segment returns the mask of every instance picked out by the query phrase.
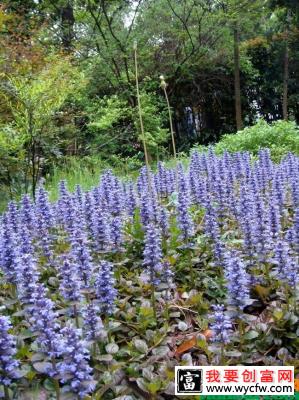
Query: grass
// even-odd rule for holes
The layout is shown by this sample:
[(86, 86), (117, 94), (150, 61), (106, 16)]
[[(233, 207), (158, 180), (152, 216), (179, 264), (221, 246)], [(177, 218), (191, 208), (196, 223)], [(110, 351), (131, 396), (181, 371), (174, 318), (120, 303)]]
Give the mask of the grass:
[[(70, 191), (74, 191), (76, 185), (80, 185), (84, 192), (98, 185), (100, 177), (104, 170), (111, 169), (118, 176), (128, 179), (135, 179), (143, 163), (130, 159), (120, 159), (117, 157), (110, 163), (97, 157), (88, 157), (82, 158), (68, 157), (58, 166), (53, 165), (52, 173), (44, 177), (45, 187), (49, 194), (50, 201), (57, 201), (59, 190), (59, 182), (64, 179), (67, 183), (67, 186)], [(181, 162), (186, 167), (189, 161), (187, 154), (180, 153), (175, 160), (172, 157), (164, 161), (166, 168), (173, 168), (177, 162)], [(0, 213), (5, 211), (7, 204), (11, 199), (8, 188), (3, 186), (1, 188), (0, 209)], [(14, 193), (14, 200), (19, 201), (23, 193)], [(151, 167), (154, 172), (156, 170), (157, 162), (153, 160)]]
[[(130, 158), (121, 158), (116, 155), (111, 155), (109, 161), (101, 159), (99, 156), (71, 157), (65, 157), (59, 166), (54, 165), (51, 174), (45, 177), (45, 186), (49, 193), (52, 201), (56, 200), (58, 196), (58, 185), (60, 180), (66, 180), (69, 190), (73, 191), (76, 185), (79, 184), (83, 190), (88, 190), (98, 184), (101, 173), (106, 169), (111, 168), (116, 175), (124, 178), (133, 179), (137, 176), (139, 170), (143, 164), (143, 154), (140, 153)], [(212, 146), (217, 154), (221, 154), (226, 150), (230, 152), (234, 152), (248, 150), (253, 156), (257, 155), (259, 149), (266, 147), (271, 148), (271, 156), (274, 161), (278, 161), (290, 151), (299, 155), (299, 133), (298, 128), (293, 122), (277, 121), (271, 125), (261, 120), (255, 125), (235, 134), (224, 135), (219, 142)], [(183, 153), (179, 153), (176, 159), (171, 157), (165, 160), (166, 167), (173, 168), (176, 162), (180, 162), (186, 166), (189, 161), (188, 155)], [(0, 207), (0, 212), (4, 211), (10, 198), (9, 190), (6, 186), (1, 186)], [(196, 146), (191, 150), (196, 150), (200, 152), (204, 152), (208, 151), (208, 146)], [(15, 200), (19, 200), (21, 196), (21, 190), (16, 190), (13, 196)], [(157, 163), (155, 159), (151, 166), (154, 171), (156, 168)]]
[[(100, 177), (104, 170), (108, 169), (112, 169), (115, 174), (124, 178), (125, 179), (134, 179), (137, 177), (140, 167), (144, 164), (132, 163), (131, 164), (129, 159), (125, 160), (118, 160), (111, 164), (108, 163), (96, 158), (92, 158), (92, 161), (84, 159), (78, 159), (73, 157), (67, 159), (63, 166), (54, 167), (52, 175), (46, 178), (45, 185), (46, 188), (49, 193), (51, 201), (55, 201), (58, 197), (58, 185), (61, 180), (66, 180), (69, 191), (74, 191), (76, 185), (80, 185), (83, 190), (87, 190), (98, 185)], [(187, 155), (182, 153), (176, 158), (178, 159), (170, 158), (164, 162), (168, 168), (173, 168), (177, 162), (181, 162), (185, 165), (187, 165), (188, 161)], [(155, 171), (157, 163), (153, 161), (152, 168)]]
[(45, 188), (49, 193), (51, 201), (55, 201), (58, 196), (58, 185), (61, 180), (65, 180), (70, 191), (73, 191), (78, 183), (82, 188), (84, 190), (88, 190), (92, 187), (97, 185), (99, 181), (100, 173), (105, 169), (102, 164), (100, 164), (92, 168), (81, 163), (76, 160), (72, 160), (63, 167), (54, 167), (53, 173), (46, 179), (45, 184)]

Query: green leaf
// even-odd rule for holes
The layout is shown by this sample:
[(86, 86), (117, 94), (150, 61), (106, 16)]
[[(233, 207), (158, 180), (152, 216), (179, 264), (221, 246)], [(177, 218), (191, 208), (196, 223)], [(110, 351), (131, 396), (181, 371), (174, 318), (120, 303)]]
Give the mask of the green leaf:
[(103, 362), (110, 362), (114, 359), (113, 358), (112, 354), (106, 354), (98, 356), (97, 355), (96, 359)]
[(45, 374), (52, 368), (52, 364), (49, 362), (35, 362), (37, 363), (33, 363), (33, 366), (37, 372), (44, 374)]
[(167, 346), (161, 346), (156, 348), (152, 350), (153, 355), (157, 356), (162, 357), (166, 356), (169, 352), (169, 347)]
[(274, 310), (273, 315), (275, 319), (279, 320), (283, 318), (284, 314), (282, 310)]
[(252, 330), (248, 332), (244, 335), (244, 339), (251, 340), (257, 338), (259, 335), (259, 333), (253, 330)]
[(119, 346), (115, 343), (109, 343), (111, 344), (107, 344), (105, 348), (107, 353), (110, 354), (114, 354), (118, 353), (119, 349)]
[(156, 380), (154, 381), (146, 384), (146, 386), (147, 390), (152, 394), (156, 394), (162, 386), (162, 382), (160, 380)]
[(225, 355), (229, 357), (241, 357), (242, 355), (243, 354), (239, 351), (235, 350), (233, 351), (229, 351), (225, 352)]
[(147, 344), (144, 340), (139, 339), (135, 339), (137, 340), (134, 340), (134, 345), (137, 350), (143, 354), (147, 353), (148, 349), (148, 345)]

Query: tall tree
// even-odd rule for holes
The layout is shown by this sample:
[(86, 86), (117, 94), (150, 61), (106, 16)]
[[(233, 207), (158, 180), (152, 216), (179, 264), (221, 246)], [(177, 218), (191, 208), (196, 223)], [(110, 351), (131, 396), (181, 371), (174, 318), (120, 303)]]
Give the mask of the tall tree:
[(74, 26), (75, 22), (73, 6), (71, 2), (67, 0), (66, 4), (61, 5), (61, 19), (62, 41), (62, 45), (66, 52), (70, 52), (71, 51), (73, 47), (74, 31)]
[(283, 66), (283, 74), (282, 97), (282, 104), (283, 118), (288, 121), (289, 115), (288, 109), (289, 107), (289, 101), (288, 90), (289, 86), (290, 52), (290, 32), (294, 29), (298, 29), (299, 13), (299, 4), (297, 0), (270, 0), (270, 5), (278, 18), (280, 22), (280, 29), (282, 30), (284, 39)]
[(238, 21), (236, 21), (233, 28), (234, 40), (234, 80), (235, 102), (235, 110), (236, 126), (237, 130), (241, 130), (243, 128), (242, 111), (241, 98), (240, 75), (240, 59), (239, 40), (240, 42), (239, 35), (239, 26)]
[(233, 33), (233, 44), (234, 52), (233, 50), (234, 66), (234, 89), (235, 111), (236, 130), (240, 130), (243, 129), (241, 84), (240, 79), (240, 36), (246, 37), (248, 34), (252, 34), (257, 22), (263, 14), (263, 10), (265, 5), (265, 0), (224, 0), (219, 3), (223, 11), (226, 22), (230, 27)]
[(284, 69), (283, 76), (283, 97), (282, 104), (283, 114), (283, 118), (288, 121), (288, 99), (289, 69), (289, 45), (288, 41), (289, 35), (288, 26), (289, 16), (289, 12), (287, 12), (287, 23), (285, 33), (285, 43), (284, 48), (285, 46), (284, 53), (284, 63), (283, 71)]

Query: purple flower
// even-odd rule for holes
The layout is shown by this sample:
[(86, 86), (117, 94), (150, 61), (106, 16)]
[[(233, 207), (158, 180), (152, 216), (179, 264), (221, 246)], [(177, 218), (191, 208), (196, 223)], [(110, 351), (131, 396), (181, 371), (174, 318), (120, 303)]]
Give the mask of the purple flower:
[(61, 260), (61, 264), (59, 268), (60, 272), (59, 274), (60, 282), (60, 291), (63, 297), (66, 301), (75, 302), (79, 302), (82, 297), (80, 290), (81, 288), (80, 280), (78, 278), (76, 265), (74, 263), (72, 259), (68, 259), (65, 255)]
[(85, 335), (86, 339), (89, 341), (94, 341), (99, 340), (107, 336), (106, 335), (106, 334), (100, 315), (98, 315), (99, 311), (99, 307), (93, 302), (87, 304), (85, 308), (83, 310), (83, 315), (84, 321), (83, 328)]
[(167, 284), (169, 288), (173, 288), (175, 287), (174, 280), (174, 273), (172, 270), (171, 265), (168, 261), (164, 261), (162, 265), (161, 277), (161, 281)]
[(159, 214), (160, 218), (159, 224), (161, 228), (162, 233), (164, 237), (168, 237), (169, 235), (169, 213), (166, 207), (161, 206)]
[(71, 326), (67, 326), (61, 330), (61, 334), (64, 340), (64, 345), (61, 354), (63, 360), (57, 364), (57, 369), (59, 373), (59, 380), (63, 383), (69, 386), (63, 390), (69, 390), (79, 396), (79, 398), (83, 398), (94, 390), (96, 382), (93, 379), (92, 372), (92, 368), (90, 367), (88, 362), (90, 357), (84, 342), (80, 337), (80, 331)]
[(81, 186), (78, 183), (75, 187), (75, 190), (74, 199), (81, 213), (83, 212), (83, 194)]
[(133, 217), (134, 215), (137, 204), (136, 194), (135, 191), (134, 184), (133, 182), (129, 182), (129, 183), (126, 187), (126, 204), (127, 212), (130, 217)]
[(111, 230), (110, 223), (107, 212), (102, 209), (98, 209), (93, 216), (92, 225), (92, 229), (94, 246), (97, 251), (106, 251), (110, 248), (111, 242)]
[(179, 188), (178, 195), (178, 203), (177, 207), (178, 219), (178, 225), (181, 231), (182, 240), (187, 241), (193, 236), (194, 232), (194, 225), (189, 211), (190, 203), (190, 192), (185, 175), (181, 163), (178, 167), (178, 184)]
[(206, 236), (210, 239), (216, 260), (218, 262), (222, 262), (223, 258), (224, 249), (224, 245), (221, 240), (220, 229), (218, 220), (217, 216), (217, 212), (215, 208), (211, 203), (209, 199), (206, 204), (206, 213), (204, 219), (205, 222), (204, 229)]
[[(137, 189), (139, 197), (141, 197), (144, 191), (146, 191), (150, 188), (148, 187), (153, 187), (152, 176), (152, 172), (147, 170), (149, 169), (145, 166), (141, 168), (140, 171), (137, 181)], [(150, 182), (149, 180), (150, 178)]]
[(6, 386), (10, 385), (13, 380), (18, 378), (18, 373), (17, 369), (19, 366), (19, 362), (14, 359), (16, 352), (16, 338), (12, 335), (8, 333), (12, 328), (12, 326), (9, 317), (0, 315), (0, 384)]
[(21, 255), (22, 254), (33, 254), (34, 250), (32, 233), (33, 232), (28, 230), (26, 225), (22, 224), (20, 224), (18, 235), (19, 247)]
[(280, 221), (281, 218), (279, 206), (277, 205), (275, 197), (271, 196), (269, 200), (268, 213), (269, 227), (272, 239), (273, 238), (274, 239), (278, 238), (281, 230), (281, 226)]
[(17, 259), (18, 255), (17, 240), (16, 235), (11, 228), (5, 215), (2, 222), (2, 235), (0, 245), (0, 267), (4, 274), (6, 280), (11, 283), (16, 283), (17, 275)]
[(40, 248), (42, 252), (42, 254), (47, 260), (51, 260), (53, 253), (52, 246), (53, 248), (53, 237), (49, 232), (48, 228), (47, 227), (47, 223), (45, 219), (41, 218), (38, 223), (39, 227), (38, 228), (38, 235), (37, 239), (38, 247), (37, 245), (38, 250)]
[(158, 162), (158, 166), (157, 164), (158, 169), (157, 173), (154, 178), (155, 182), (156, 189), (159, 195), (163, 198), (168, 196), (169, 194), (168, 186), (169, 188), (168, 181), (168, 177), (167, 170), (161, 162)]
[(278, 277), (283, 281), (288, 283), (291, 287), (295, 289), (297, 284), (299, 280), (298, 278), (299, 268), (298, 259), (291, 255), (292, 252), (287, 242), (282, 240), (278, 240), (274, 250), (274, 263), (276, 266), (276, 272)]
[[(45, 288), (42, 284), (37, 284), (34, 289), (31, 296), (30, 305), (26, 309), (27, 313), (29, 316), (29, 321), (31, 325), (31, 330), (38, 334), (37, 341), (41, 348), (50, 358), (59, 356), (64, 346), (61, 335), (59, 332), (61, 327), (58, 321), (58, 316), (56, 311), (54, 311), (55, 307), (54, 302), (46, 297), (47, 292)], [(52, 376), (57, 372), (55, 368), (48, 371), (49, 375)]]
[(119, 215), (124, 211), (125, 198), (122, 186), (120, 180), (114, 176), (111, 170), (106, 170), (101, 178), (99, 189), (102, 199), (102, 207), (113, 215)]
[(18, 296), (22, 304), (29, 304), (32, 300), (32, 296), (37, 286), (39, 278), (39, 272), (37, 268), (36, 261), (31, 254), (25, 253), (17, 257), (17, 282)]
[(210, 316), (211, 321), (210, 328), (212, 332), (212, 341), (221, 344), (226, 344), (230, 342), (230, 338), (232, 333), (232, 324), (231, 320), (229, 316), (225, 314), (225, 310), (224, 305), (212, 305), (213, 312)]
[(123, 220), (122, 216), (117, 215), (117, 216), (112, 217), (110, 234), (111, 238), (111, 242), (115, 250), (121, 249), (120, 248), (123, 242)]
[(9, 224), (11, 227), (14, 233), (17, 233), (18, 231), (19, 219), (19, 211), (17, 206), (15, 202), (14, 201), (10, 201), (8, 204), (8, 207), (7, 216)]
[(145, 244), (143, 254), (143, 264), (146, 268), (146, 273), (150, 276), (150, 280), (152, 284), (156, 285), (160, 283), (160, 278), (159, 276), (162, 270), (162, 256), (161, 239), (161, 235), (159, 230), (154, 224), (150, 223), (146, 228), (145, 237)]
[(99, 265), (99, 270), (95, 282), (96, 300), (97, 298), (100, 308), (100, 312), (108, 314), (112, 314), (114, 310), (116, 297), (117, 293), (116, 289), (114, 288), (115, 282), (113, 271), (113, 264), (107, 261), (101, 261)]
[(226, 283), (228, 294), (228, 299), (227, 301), (229, 305), (241, 310), (248, 304), (250, 297), (249, 298), (250, 282), (249, 275), (247, 274), (244, 263), (236, 251), (231, 251), (226, 253), (224, 260), (225, 272)]
[(52, 227), (54, 223), (54, 219), (52, 209), (48, 199), (48, 194), (43, 187), (44, 186), (39, 186), (36, 195), (36, 204), (35, 202), (36, 217), (37, 225), (43, 227), (43, 229), (48, 229)]
[(93, 265), (92, 260), (88, 246), (89, 244), (86, 234), (83, 232), (78, 232), (77, 230), (77, 234), (71, 244), (72, 249), (71, 250), (71, 255), (75, 273), (83, 282), (85, 287), (88, 287), (91, 279), (93, 269)]
[(36, 217), (35, 213), (34, 206), (29, 196), (30, 195), (25, 194), (22, 198), (21, 203), (21, 208), (19, 213), (20, 217), (20, 221), (22, 225), (27, 227), (28, 230), (32, 232), (36, 227)]
[(295, 208), (294, 213), (294, 223), (293, 228), (294, 226), (293, 233), (294, 231), (293, 242), (293, 247), (297, 254), (299, 254), (299, 205)]
[(86, 192), (84, 198), (84, 207), (83, 205), (85, 219), (87, 227), (91, 233), (93, 229), (93, 223), (95, 204), (95, 200), (91, 192)]
[(145, 188), (141, 195), (140, 200), (140, 215), (142, 224), (145, 229), (146, 229), (147, 225), (151, 223), (158, 223), (160, 219), (159, 211), (160, 211), (158, 203), (157, 195), (153, 190), (153, 188), (149, 189), (150, 188)]
[(65, 181), (59, 181), (59, 194), (60, 196), (57, 203), (58, 209), (59, 221), (67, 231), (72, 235), (78, 216), (78, 211), (76, 208), (76, 204), (75, 200), (71, 194), (67, 190)]

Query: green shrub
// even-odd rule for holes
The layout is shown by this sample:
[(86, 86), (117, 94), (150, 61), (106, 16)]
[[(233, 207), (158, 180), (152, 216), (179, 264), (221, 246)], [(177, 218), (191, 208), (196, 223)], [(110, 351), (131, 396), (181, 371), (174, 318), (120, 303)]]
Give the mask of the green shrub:
[(271, 151), (271, 156), (274, 161), (278, 161), (289, 152), (292, 152), (299, 155), (299, 130), (295, 123), (281, 120), (269, 124), (263, 120), (261, 120), (255, 125), (247, 128), (234, 134), (225, 134), (215, 146), (215, 152), (219, 154), (223, 153), (225, 150), (231, 152), (244, 151), (248, 151), (255, 156), (261, 148), (269, 148)]
[[(143, 150), (138, 109), (119, 96), (115, 95), (111, 96), (106, 96), (93, 104), (87, 109), (91, 119), (87, 127), (90, 135), (87, 145), (89, 149), (89, 153), (99, 155), (104, 159), (111, 160), (111, 155), (118, 154), (124, 157), (133, 157), (136, 153), (140, 152), (139, 159), (143, 161)], [(142, 114), (147, 147), (152, 159), (165, 154), (169, 135), (169, 130), (163, 127), (168, 123), (166, 111), (160, 107), (159, 98), (153, 93), (148, 93), (142, 90), (141, 94)]]

